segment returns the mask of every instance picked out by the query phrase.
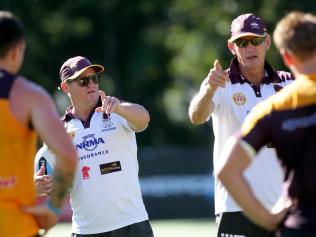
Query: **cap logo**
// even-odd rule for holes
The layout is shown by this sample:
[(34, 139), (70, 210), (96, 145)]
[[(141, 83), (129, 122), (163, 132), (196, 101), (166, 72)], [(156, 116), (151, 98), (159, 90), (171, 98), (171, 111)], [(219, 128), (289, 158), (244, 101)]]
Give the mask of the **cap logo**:
[(248, 35), (253, 35), (264, 36), (264, 35), (266, 31), (264, 22), (258, 17), (254, 15), (249, 13), (250, 14), (244, 14), (234, 19), (231, 25), (231, 40), (233, 41), (240, 37)]
[(255, 28), (259, 28), (259, 24), (255, 22), (252, 22), (250, 25)]
[(104, 71), (104, 70), (103, 66), (96, 64), (92, 65), (90, 61), (86, 58), (81, 56), (77, 56), (67, 60), (62, 66), (59, 73), (62, 81), (69, 79), (74, 79), (74, 77), (76, 77), (86, 69), (89, 67), (93, 68), (96, 72), (100, 73)]

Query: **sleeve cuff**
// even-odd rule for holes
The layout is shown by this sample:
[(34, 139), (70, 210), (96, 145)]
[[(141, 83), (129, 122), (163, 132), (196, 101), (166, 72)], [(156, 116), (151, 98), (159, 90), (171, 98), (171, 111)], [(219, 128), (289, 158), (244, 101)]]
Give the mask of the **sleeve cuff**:
[(250, 144), (243, 140), (240, 140), (239, 143), (240, 145), (244, 150), (247, 154), (250, 159), (252, 160), (256, 155), (256, 151)]

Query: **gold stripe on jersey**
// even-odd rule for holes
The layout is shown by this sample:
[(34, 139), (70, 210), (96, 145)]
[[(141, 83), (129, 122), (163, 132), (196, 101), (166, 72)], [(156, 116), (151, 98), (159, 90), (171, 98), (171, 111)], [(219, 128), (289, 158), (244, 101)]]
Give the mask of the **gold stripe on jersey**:
[(35, 204), (35, 190), (33, 178), (33, 167), (36, 145), (36, 135), (34, 131), (29, 129), (18, 122), (12, 114), (8, 99), (0, 99), (0, 115), (1, 119), (0, 128), (0, 147), (1, 145), (0, 155), (0, 236), (20, 237), (29, 236), (33, 236), (37, 233), (38, 229), (37, 225), (32, 215), (26, 213), (21, 210), (21, 206), (31, 206)]
[(273, 111), (280, 111), (293, 109), (310, 105), (316, 103), (316, 74), (312, 74), (308, 75), (301, 75), (294, 81), (290, 84), (285, 87), (279, 92), (270, 97), (266, 100), (261, 102), (256, 106), (253, 109), (246, 118), (242, 126), (241, 131), (242, 136), (247, 135), (252, 129), (258, 121)]
[(244, 140), (240, 140), (239, 143), (239, 144), (244, 150), (247, 154), (250, 159), (252, 159), (256, 156), (256, 152), (254, 148), (245, 141)]

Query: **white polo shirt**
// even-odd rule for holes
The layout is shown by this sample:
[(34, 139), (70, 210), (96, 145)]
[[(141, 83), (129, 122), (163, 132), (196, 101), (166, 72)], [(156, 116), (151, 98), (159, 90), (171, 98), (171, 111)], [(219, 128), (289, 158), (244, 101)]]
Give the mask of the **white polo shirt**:
[[(109, 117), (100, 112), (93, 112), (90, 119), (84, 124), (78, 119), (69, 114), (65, 115), (65, 127), (68, 133), (72, 138), (78, 154), (78, 163), (74, 180), (73, 185), (70, 191), (70, 201), (73, 212), (72, 221), (72, 232), (79, 234), (93, 234), (111, 231), (136, 223), (148, 220), (148, 216), (143, 201), (138, 176), (139, 168), (137, 158), (137, 147), (135, 133), (129, 126), (126, 120), (113, 112)], [(46, 157), (49, 152), (46, 147), (46, 152), (43, 147), (39, 152), (38, 157)]]
[(79, 161), (73, 187), (70, 194), (70, 199), (73, 212), (72, 232), (80, 234), (86, 234), (108, 232), (125, 226), (143, 221), (148, 219), (141, 193), (138, 176), (137, 146), (136, 142), (135, 133), (129, 126), (126, 120), (113, 112), (107, 119), (102, 112), (94, 112), (90, 121), (90, 126), (85, 128), (80, 120), (75, 117), (66, 123), (67, 132), (73, 136), (73, 142), (76, 147)]
[[(286, 72), (275, 72), (267, 62), (265, 66), (266, 76), (262, 81), (259, 88), (257, 88), (241, 75), (239, 71), (236, 58), (234, 59), (228, 71), (230, 79), (225, 88), (218, 88), (215, 93), (213, 99), (215, 107), (213, 113), (211, 114), (214, 134), (215, 139), (214, 143), (213, 160), (214, 170), (218, 169), (220, 163), (219, 158), (224, 145), (230, 136), (239, 130), (245, 117), (256, 104), (273, 94), (292, 81), (291, 74)], [(257, 157), (246, 170), (244, 174), (256, 196), (267, 208), (272, 208), (277, 201), (281, 194), (283, 176), (283, 172), (277, 159), (275, 150), (272, 148), (263, 148), (257, 155)], [(215, 214), (226, 212), (231, 212), (240, 211), (241, 209), (234, 201), (227, 191), (215, 176)]]

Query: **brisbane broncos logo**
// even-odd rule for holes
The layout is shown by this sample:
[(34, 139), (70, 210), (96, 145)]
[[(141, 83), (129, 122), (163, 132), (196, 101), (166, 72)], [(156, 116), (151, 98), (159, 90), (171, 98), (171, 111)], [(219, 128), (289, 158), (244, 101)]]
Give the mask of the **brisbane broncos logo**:
[(246, 102), (246, 96), (244, 94), (240, 93), (237, 93), (233, 94), (233, 100), (235, 104), (240, 105), (244, 105)]

